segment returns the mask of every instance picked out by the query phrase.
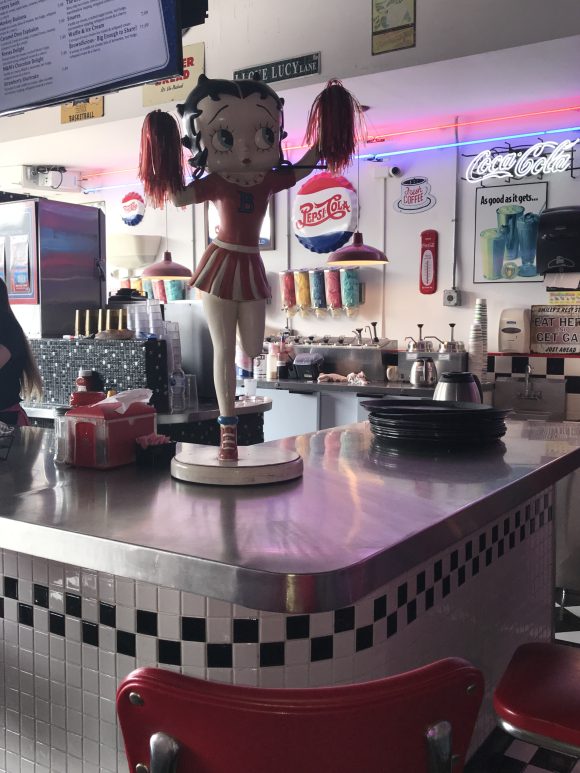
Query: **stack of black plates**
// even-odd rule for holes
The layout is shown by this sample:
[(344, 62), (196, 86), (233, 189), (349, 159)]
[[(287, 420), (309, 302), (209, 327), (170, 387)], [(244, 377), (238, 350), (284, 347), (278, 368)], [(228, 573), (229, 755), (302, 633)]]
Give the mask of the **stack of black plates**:
[(497, 409), (483, 404), (460, 402), (425, 400), (407, 400), (399, 398), (363, 401), (362, 406), (369, 411), (369, 421), (371, 430), (379, 443), (387, 445), (393, 443), (418, 444), (435, 444), (449, 446), (477, 445), (495, 442), (505, 434), (506, 428), (504, 418), (510, 411)]

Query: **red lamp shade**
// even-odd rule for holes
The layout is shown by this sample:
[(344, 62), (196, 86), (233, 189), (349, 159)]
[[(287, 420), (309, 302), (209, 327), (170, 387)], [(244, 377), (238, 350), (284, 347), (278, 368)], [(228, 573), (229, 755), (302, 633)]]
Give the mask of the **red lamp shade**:
[(169, 279), (178, 278), (190, 278), (193, 274), (189, 269), (182, 265), (172, 261), (171, 252), (165, 250), (163, 259), (152, 264), (144, 269), (141, 276), (147, 278), (165, 278)]
[(329, 254), (326, 265), (348, 266), (381, 265), (389, 262), (385, 254), (378, 249), (364, 244), (362, 234), (357, 230), (353, 236), (353, 243), (343, 247)]

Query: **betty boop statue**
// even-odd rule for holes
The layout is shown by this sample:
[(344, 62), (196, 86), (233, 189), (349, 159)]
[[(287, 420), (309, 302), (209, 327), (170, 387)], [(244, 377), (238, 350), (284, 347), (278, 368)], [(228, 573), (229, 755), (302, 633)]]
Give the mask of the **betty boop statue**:
[[(259, 235), (270, 197), (308, 175), (320, 159), (325, 160), (330, 168), (338, 171), (348, 164), (356, 143), (354, 126), (361, 107), (338, 81), (331, 81), (311, 108), (306, 138), (310, 148), (295, 166), (283, 160), (281, 144), (283, 137), (283, 100), (266, 84), (258, 80), (233, 81), (208, 78), (201, 74), (197, 85), (178, 109), (186, 136), (180, 139), (177, 123), (170, 114), (155, 110), (146, 117), (142, 131), (139, 175), (144, 184), (145, 193), (154, 206), (163, 206), (168, 197), (178, 207), (210, 201), (215, 204), (219, 217), (219, 232), (203, 255), (189, 284), (200, 289), (214, 349), (214, 379), (219, 408), (220, 440), (219, 461), (237, 461), (237, 418), (235, 414), (235, 357), (236, 335), (243, 350), (252, 358), (262, 351), (265, 323), (266, 300), (270, 297), (270, 289), (258, 245)], [(185, 186), (181, 144), (192, 151), (193, 181)]]

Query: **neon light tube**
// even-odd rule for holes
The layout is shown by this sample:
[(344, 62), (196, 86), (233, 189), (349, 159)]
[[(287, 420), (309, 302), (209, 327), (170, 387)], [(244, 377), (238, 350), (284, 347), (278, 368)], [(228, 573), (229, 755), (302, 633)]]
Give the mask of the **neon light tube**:
[(107, 190), (139, 186), (142, 187), (142, 183), (139, 181), (127, 182), (129, 183), (111, 185), (93, 188), (83, 188), (82, 191), (83, 193), (88, 194), (96, 193), (100, 191)]
[[(354, 156), (353, 159), (376, 159), (441, 149), (445, 149), (497, 142), (513, 139), (518, 139), (530, 137), (536, 137), (544, 135), (580, 131), (580, 126), (568, 127), (515, 134), (489, 138), (462, 141), (409, 149), (392, 151), (375, 154), (370, 153)], [(89, 189), (83, 189), (84, 193), (94, 193), (99, 191), (141, 185), (139, 181), (124, 184), (107, 186)]]
[[(370, 144), (385, 141), (390, 138), (418, 133), (423, 133), (432, 131), (461, 128), (461, 127), (481, 125), (514, 119), (519, 119), (529, 117), (534, 117), (565, 112), (580, 111), (580, 104), (575, 106), (508, 115), (509, 116), (499, 116), (491, 118), (477, 119), (469, 121), (461, 121), (432, 126), (374, 135), (370, 136), (365, 144)], [(303, 144), (295, 146), (283, 146), (285, 150), (296, 150), (305, 149), (309, 146)]]
[(475, 140), (469, 140), (430, 146), (372, 154), (359, 155), (361, 159), (370, 158), (374, 159), (434, 150), (444, 149), (496, 142), (519, 138), (536, 137), (548, 134), (555, 134), (576, 131), (580, 131), (580, 126), (573, 126), (564, 128), (536, 131)]

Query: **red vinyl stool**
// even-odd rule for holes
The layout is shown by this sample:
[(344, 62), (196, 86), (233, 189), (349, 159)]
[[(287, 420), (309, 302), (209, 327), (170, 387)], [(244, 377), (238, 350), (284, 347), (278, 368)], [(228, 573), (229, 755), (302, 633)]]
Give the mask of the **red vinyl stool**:
[(502, 728), (509, 734), (515, 737), (551, 750), (580, 757), (580, 649), (560, 644), (546, 643), (530, 643), (521, 646), (516, 650), (494, 693), (494, 708)]
[(483, 678), (481, 672), (463, 659), (450, 658), (395, 676), (364, 683), (320, 688), (257, 688), (206, 681), (155, 668), (134, 670), (120, 685), (117, 694), (117, 708), (130, 769), (139, 773), (315, 773), (449, 773), (463, 772), (465, 759), (483, 694)]

